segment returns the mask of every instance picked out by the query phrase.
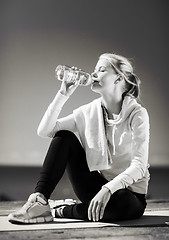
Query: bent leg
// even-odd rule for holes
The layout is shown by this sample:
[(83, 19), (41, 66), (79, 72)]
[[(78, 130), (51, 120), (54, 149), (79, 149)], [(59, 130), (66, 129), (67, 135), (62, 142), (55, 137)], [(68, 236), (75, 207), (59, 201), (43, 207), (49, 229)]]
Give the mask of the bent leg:
[(127, 189), (121, 189), (117, 191), (111, 196), (109, 203), (108, 201), (108, 203), (103, 217), (103, 221), (118, 221), (135, 219), (140, 217), (143, 215), (146, 205), (145, 195), (143, 194), (138, 194), (131, 191)]
[[(146, 206), (146, 202), (144, 194), (140, 194), (134, 193), (130, 191), (127, 189), (121, 189), (114, 193), (111, 197), (105, 209), (104, 215), (102, 219), (99, 221), (108, 222), (119, 221), (135, 219), (141, 217), (143, 214)], [(63, 210), (63, 213), (65, 217), (81, 219), (86, 220), (88, 220), (88, 204), (86, 203), (82, 203), (67, 207)]]
[(45, 158), (40, 175), (40, 176), (35, 189), (35, 192), (39, 192), (43, 194), (48, 199), (56, 186), (62, 177), (66, 168), (66, 167), (68, 160), (71, 156), (71, 149), (69, 144), (68, 141), (71, 141), (70, 136), (73, 136), (74, 134), (68, 131), (59, 131), (52, 140)]
[(52, 140), (45, 158), (43, 166), (41, 171), (39, 180), (35, 189), (35, 192), (40, 192), (48, 199), (56, 186), (60, 180), (67, 166), (68, 174), (74, 190), (78, 198), (83, 202), (89, 202), (93, 197), (107, 181), (107, 180), (102, 177), (97, 171), (91, 172), (90, 171), (87, 164), (85, 152), (83, 148), (75, 134), (71, 132), (66, 130), (58, 131), (55, 136)]

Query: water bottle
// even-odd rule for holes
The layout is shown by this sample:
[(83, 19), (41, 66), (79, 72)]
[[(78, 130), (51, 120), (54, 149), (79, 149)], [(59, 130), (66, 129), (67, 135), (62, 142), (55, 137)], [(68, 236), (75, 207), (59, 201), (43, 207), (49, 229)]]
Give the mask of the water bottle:
[(64, 65), (58, 65), (55, 70), (55, 75), (58, 80), (67, 82), (68, 83), (73, 83), (77, 82), (79, 86), (87, 86), (92, 83), (90, 82), (92, 81), (91, 76), (90, 74), (78, 69), (79, 70), (72, 69), (71, 67)]

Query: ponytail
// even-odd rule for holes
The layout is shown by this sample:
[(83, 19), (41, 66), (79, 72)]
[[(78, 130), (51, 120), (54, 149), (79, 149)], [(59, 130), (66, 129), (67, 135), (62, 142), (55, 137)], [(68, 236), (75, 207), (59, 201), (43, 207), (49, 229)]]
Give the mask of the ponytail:
[(126, 96), (130, 96), (135, 98), (139, 98), (140, 92), (140, 82), (141, 84), (140, 80), (135, 74), (131, 73), (130, 73), (127, 78), (125, 78), (126, 85), (125, 88), (126, 91), (123, 94), (123, 99)]

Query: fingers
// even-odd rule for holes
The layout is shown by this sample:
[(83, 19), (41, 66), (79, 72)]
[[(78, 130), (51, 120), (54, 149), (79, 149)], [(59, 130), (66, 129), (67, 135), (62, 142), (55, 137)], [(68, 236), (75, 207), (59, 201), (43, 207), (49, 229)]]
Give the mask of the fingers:
[(92, 220), (92, 212), (93, 202), (91, 201), (89, 206), (88, 209), (88, 219), (91, 220)]
[(105, 194), (105, 197), (102, 205), (100, 211), (100, 219), (102, 219), (105, 211), (105, 209), (109, 200), (110, 200), (111, 194), (112, 193), (108, 190), (107, 194)]
[(73, 71), (74, 70), (77, 71), (79, 69), (77, 67), (73, 66), (71, 67)]
[(96, 209), (97, 205), (96, 202), (92, 201), (91, 202), (88, 209), (88, 216), (89, 220), (94, 221), (95, 221), (96, 213)]
[(74, 92), (79, 85), (77, 81), (69, 85), (69, 88), (68, 86), (70, 93), (71, 91), (71, 94)]
[(74, 66), (70, 67), (74, 70), (78, 70), (81, 71), (83, 69), (78, 69), (78, 68)]
[(100, 219), (104, 218), (103, 217), (106, 205), (107, 204), (102, 204), (100, 211)]
[(100, 214), (102, 207), (102, 202), (98, 201), (95, 214), (95, 221), (99, 221), (101, 218)]
[(96, 221), (98, 221), (103, 218), (103, 217), (105, 210), (107, 204), (110, 199), (111, 195), (111, 192), (106, 188), (102, 188), (91, 201), (88, 209), (88, 216), (89, 220)]
[(95, 221), (99, 221), (101, 218), (101, 214), (99, 213), (103, 212), (102, 214), (103, 216), (104, 210), (102, 210), (102, 206), (103, 206), (101, 201), (91, 201), (91, 202), (88, 209), (88, 216), (89, 220)]

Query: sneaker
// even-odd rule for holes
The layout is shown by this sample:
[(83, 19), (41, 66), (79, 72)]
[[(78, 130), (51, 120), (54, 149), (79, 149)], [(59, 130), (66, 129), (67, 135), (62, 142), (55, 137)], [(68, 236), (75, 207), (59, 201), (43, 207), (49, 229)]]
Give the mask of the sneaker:
[(51, 209), (51, 211), (53, 218), (62, 218), (64, 217), (63, 213), (63, 209), (67, 206), (73, 205), (77, 203), (77, 201), (72, 199), (66, 199), (64, 200), (49, 200), (49, 204)]
[(34, 193), (32, 194), (31, 194), (27, 201), (20, 210), (17, 211), (13, 213), (9, 214), (8, 219), (9, 222), (14, 223), (38, 223), (49, 222), (53, 221), (53, 218), (51, 212), (50, 207), (47, 201), (45, 201), (38, 193)]

